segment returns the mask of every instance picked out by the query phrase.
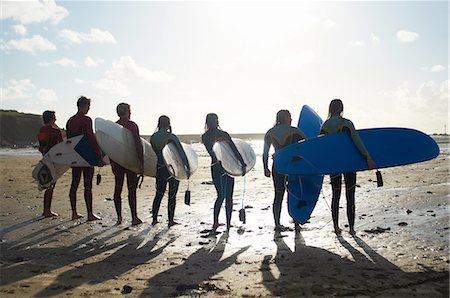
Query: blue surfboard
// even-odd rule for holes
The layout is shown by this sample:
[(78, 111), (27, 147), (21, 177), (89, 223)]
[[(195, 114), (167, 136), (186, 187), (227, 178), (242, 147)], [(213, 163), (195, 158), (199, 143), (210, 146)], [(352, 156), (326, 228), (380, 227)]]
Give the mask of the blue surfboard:
[[(367, 163), (354, 144), (347, 132), (340, 132), (321, 136), (303, 141), (286, 147), (276, 152), (274, 159), (276, 169), (281, 173), (293, 175), (324, 175), (367, 170)], [(429, 136), (417, 130), (405, 128), (375, 128), (369, 129), (357, 130), (367, 149), (378, 168), (384, 168), (405, 165), (429, 160), (438, 156), (439, 148), (436, 142)]]
[[(322, 187), (323, 179), (323, 175), (311, 176), (288, 175), (288, 209), (291, 216), (300, 223), (303, 224), (308, 221), (314, 209)], [(319, 133), (322, 124), (322, 120), (318, 114), (312, 109), (306, 105), (301, 110), (298, 127), (305, 135), (307, 139), (316, 137)]]

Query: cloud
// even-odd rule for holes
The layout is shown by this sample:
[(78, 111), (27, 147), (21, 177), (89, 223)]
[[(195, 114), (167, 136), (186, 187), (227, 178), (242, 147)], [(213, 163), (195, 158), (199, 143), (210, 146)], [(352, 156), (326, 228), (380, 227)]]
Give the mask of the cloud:
[(373, 33), (371, 35), (371, 40), (373, 45), (377, 46), (380, 45), (380, 38)]
[(433, 65), (430, 69), (431, 72), (437, 72), (444, 71), (446, 69), (445, 66), (441, 65)]
[(103, 63), (104, 61), (103, 59), (97, 58), (93, 58), (89, 56), (87, 56), (84, 61), (84, 64), (89, 67), (96, 67)]
[(23, 25), (22, 24), (19, 24), (12, 26), (13, 30), (16, 34), (21, 36), (25, 36), (27, 32), (27, 28)]
[(426, 109), (435, 111), (438, 114), (446, 114), (447, 112), (446, 106), (449, 99), (449, 79), (440, 83), (430, 80), (420, 84), (414, 92), (415, 88), (411, 88), (408, 81), (404, 81), (398, 86), (396, 90), (392, 91), (381, 92), (382, 95), (396, 99), (394, 102), (399, 102), (399, 107), (403, 113), (411, 112), (422, 113)]
[(46, 1), (2, 1), (2, 13), (0, 17), (2, 19), (8, 19), (10, 18), (22, 24), (49, 22), (53, 24), (57, 24), (70, 13), (63, 7), (56, 4), (54, 0), (48, 0)]
[(128, 82), (134, 80), (140, 80), (150, 82), (165, 82), (170, 81), (174, 78), (170, 76), (167, 73), (159, 71), (151, 71), (147, 69), (136, 64), (132, 57), (128, 56), (123, 56), (113, 62), (113, 66), (111, 70), (106, 72), (106, 77), (110, 78), (110, 79), (124, 82)]
[(324, 28), (328, 29), (332, 29), (336, 27), (336, 26), (335, 22), (329, 19), (327, 19), (323, 21), (322, 24), (324, 27)]
[(46, 89), (42, 88), (44, 89), (40, 89), (36, 94), (37, 99), (41, 102), (55, 102), (59, 99), (58, 98), (55, 92), (51, 89)]
[(97, 29), (91, 29), (89, 33), (85, 33), (73, 31), (68, 29), (63, 29), (58, 32), (58, 36), (62, 39), (76, 44), (81, 44), (85, 42), (96, 43), (112, 43), (116, 44), (117, 43), (114, 37), (110, 32)]
[(352, 41), (347, 44), (352, 47), (364, 48), (366, 46), (366, 42), (363, 40), (358, 40), (356, 41)]
[(412, 42), (416, 41), (419, 37), (419, 34), (415, 32), (412, 32), (404, 30), (401, 30), (397, 32), (397, 40), (401, 42)]
[(93, 84), (94, 87), (98, 89), (108, 91), (115, 94), (123, 96), (128, 96), (130, 93), (127, 86), (128, 83), (143, 82), (156, 82), (154, 83), (171, 81), (175, 78), (162, 71), (151, 71), (136, 64), (133, 58), (129, 56), (123, 56), (113, 62), (112, 68), (106, 72), (103, 78)]
[(56, 46), (45, 38), (39, 35), (35, 35), (31, 38), (26, 38), (8, 41), (1, 44), (0, 48), (9, 50), (13, 49), (21, 51), (29, 52), (33, 54), (37, 51), (41, 51), (42, 52), (47, 51), (51, 51), (56, 50)]
[(61, 58), (61, 59), (50, 62), (38, 62), (37, 65), (40, 66), (47, 66), (56, 65), (64, 67), (75, 67), (77, 66), (76, 62), (68, 58)]
[(2, 99), (5, 100), (9, 100), (26, 99), (31, 97), (33, 93), (36, 88), (34, 84), (28, 79), (19, 80), (11, 79), (5, 84), (5, 88), (0, 88), (0, 92), (2, 95)]

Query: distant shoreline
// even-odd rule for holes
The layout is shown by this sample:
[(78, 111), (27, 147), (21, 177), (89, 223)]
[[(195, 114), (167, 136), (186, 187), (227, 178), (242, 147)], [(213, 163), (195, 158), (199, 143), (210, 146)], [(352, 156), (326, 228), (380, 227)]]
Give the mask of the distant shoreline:
[[(233, 138), (237, 138), (242, 139), (247, 141), (256, 140), (264, 140), (264, 133), (248, 133), (246, 134), (230, 134)], [(177, 134), (180, 141), (188, 144), (193, 143), (201, 143), (201, 134)], [(446, 134), (431, 134), (430, 136), (438, 143), (450, 143), (450, 135)], [(14, 147), (10, 146), (0, 146), (1, 149), (20, 149), (36, 147), (30, 144), (31, 145), (17, 146)], [(150, 135), (142, 135), (140, 136), (149, 141), (150, 139)]]

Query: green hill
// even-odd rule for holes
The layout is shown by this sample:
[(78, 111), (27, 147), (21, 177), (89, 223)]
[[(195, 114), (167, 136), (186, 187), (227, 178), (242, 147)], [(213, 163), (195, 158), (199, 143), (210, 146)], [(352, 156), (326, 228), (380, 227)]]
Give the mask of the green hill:
[(37, 141), (37, 136), (39, 129), (43, 124), (41, 115), (22, 113), (12, 110), (0, 110), (0, 146), (5, 147), (23, 147), (31, 145)]

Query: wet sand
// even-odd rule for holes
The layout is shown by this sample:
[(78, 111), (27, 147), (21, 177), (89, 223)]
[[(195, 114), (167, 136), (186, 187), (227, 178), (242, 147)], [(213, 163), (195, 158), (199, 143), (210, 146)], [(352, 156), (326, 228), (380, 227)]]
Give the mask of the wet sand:
[[(289, 231), (278, 233), (273, 232), (272, 201), (273, 197), (272, 180), (264, 177), (260, 157), (255, 168), (243, 179), (236, 179), (234, 209), (231, 232), (226, 233), (224, 226), (219, 227), (217, 235), (210, 235), (204, 232), (212, 226), (212, 209), (216, 193), (211, 182), (208, 158), (202, 154), (199, 158), (199, 168), (190, 183), (191, 206), (184, 205), (183, 200), (187, 182), (181, 182), (177, 200), (176, 219), (180, 224), (169, 229), (167, 225), (167, 197), (163, 201), (158, 225), (152, 227), (150, 210), (155, 190), (155, 179), (147, 177), (138, 193), (138, 215), (145, 222), (137, 227), (132, 226), (125, 189), (123, 195), (123, 224), (117, 227), (113, 200), (113, 177), (109, 166), (101, 168), (102, 182), (99, 186), (94, 185), (94, 211), (102, 217), (102, 221), (86, 222), (85, 218), (72, 221), (68, 196), (71, 173), (67, 173), (58, 181), (54, 194), (52, 210), (60, 215), (56, 218), (42, 219), (42, 197), (31, 177), (32, 165), (39, 161), (39, 156), (0, 156), (0, 173), (1, 272), (0, 293), (2, 297), (67, 296), (78, 297), (83, 296), (106, 297), (127, 295), (133, 297), (206, 296), (245, 297), (358, 296), (449, 297), (449, 158), (448, 150), (434, 160), (413, 165), (382, 170), (385, 184), (381, 189), (376, 187), (374, 171), (358, 173), (356, 234), (353, 238), (348, 232), (344, 196), (341, 200), (340, 224), (344, 234), (338, 238), (332, 231), (330, 206), (331, 187), (326, 176), (323, 191), (310, 222), (304, 225), (300, 233)], [(243, 193), (245, 198), (246, 224), (240, 222), (238, 217)], [(78, 193), (78, 209), (81, 214), (86, 215), (81, 186)], [(281, 223), (292, 227), (284, 202)], [(221, 223), (225, 222), (224, 208), (221, 210)]]

